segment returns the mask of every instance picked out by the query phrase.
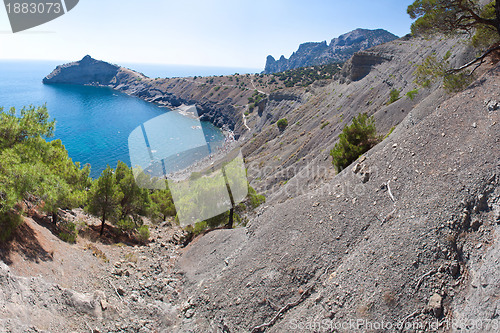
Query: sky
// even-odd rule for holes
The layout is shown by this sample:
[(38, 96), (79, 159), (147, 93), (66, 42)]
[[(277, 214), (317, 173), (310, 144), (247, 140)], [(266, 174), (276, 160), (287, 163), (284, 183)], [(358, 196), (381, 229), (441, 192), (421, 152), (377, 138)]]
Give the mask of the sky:
[(23, 32), (12, 34), (5, 8), (0, 8), (0, 59), (26, 59), (75, 61), (88, 54), (95, 58), (115, 63), (142, 63), (252, 68), (264, 68), (267, 55), (288, 57), (304, 42), (329, 40), (357, 28), (375, 29), (383, 28), (399, 36), (409, 33), (411, 21), (405, 10), (412, 0), (176, 0), (81, 0), (76, 7), (64, 15), (50, 22)]

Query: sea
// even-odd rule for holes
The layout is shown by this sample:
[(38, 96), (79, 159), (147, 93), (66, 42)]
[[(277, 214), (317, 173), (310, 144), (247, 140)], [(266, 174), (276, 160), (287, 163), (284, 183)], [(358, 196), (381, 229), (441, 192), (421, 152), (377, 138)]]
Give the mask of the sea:
[[(202, 122), (168, 109), (113, 90), (109, 88), (71, 85), (44, 85), (41, 80), (63, 61), (19, 61), (1, 60), (0, 65), (0, 106), (7, 110), (14, 106), (18, 112), (23, 107), (31, 105), (36, 106), (46, 105), (51, 119), (56, 119), (56, 128), (54, 137), (47, 140), (60, 139), (73, 161), (91, 165), (91, 177), (96, 178), (109, 165), (115, 168), (119, 160), (131, 165), (129, 138), (133, 132), (145, 124), (154, 124), (156, 119), (161, 119), (161, 126), (148, 126), (148, 136), (166, 138), (165, 145), (171, 145), (174, 152), (178, 149), (179, 143), (199, 140), (201, 128), (207, 142), (215, 144), (224, 140), (222, 131), (208, 122)], [(256, 73), (259, 69), (165, 65), (139, 64), (129, 63), (120, 65), (136, 70), (150, 77), (173, 77), (222, 75)]]

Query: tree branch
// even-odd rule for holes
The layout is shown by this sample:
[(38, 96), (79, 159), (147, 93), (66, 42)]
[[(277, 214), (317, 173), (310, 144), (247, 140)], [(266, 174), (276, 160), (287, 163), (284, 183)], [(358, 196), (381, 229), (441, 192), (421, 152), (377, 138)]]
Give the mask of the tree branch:
[(451, 69), (446, 71), (447, 74), (455, 73), (460, 71), (471, 66), (479, 61), (481, 61), (481, 62), (491, 53), (495, 51), (500, 50), (500, 46), (497, 46), (489, 49), (479, 57), (457, 68)]
[(433, 269), (429, 271), (421, 276), (418, 281), (415, 287), (414, 293), (416, 293), (418, 290), (420, 286), (425, 278), (430, 276), (438, 272), (437, 271), (436, 269), (435, 269)]
[(474, 20), (478, 23), (479, 23), (487, 25), (493, 25), (494, 27), (494, 20), (487, 19), (483, 18), (476, 13), (473, 9), (468, 6), (464, 6), (461, 1), (458, 1), (456, 5), (456, 6), (464, 11), (469, 13)]
[(474, 68), (468, 75), (468, 76), (472, 76), (475, 71), (484, 63), (484, 59), (482, 59)]
[(287, 303), (287, 304), (280, 309), (270, 321), (262, 324), (253, 328), (251, 331), (253, 333), (260, 332), (266, 328), (272, 326), (277, 321), (280, 316), (291, 308), (292, 308), (300, 304), (312, 290), (314, 286), (314, 284), (312, 284), (307, 290), (303, 292), (299, 299), (294, 302)]

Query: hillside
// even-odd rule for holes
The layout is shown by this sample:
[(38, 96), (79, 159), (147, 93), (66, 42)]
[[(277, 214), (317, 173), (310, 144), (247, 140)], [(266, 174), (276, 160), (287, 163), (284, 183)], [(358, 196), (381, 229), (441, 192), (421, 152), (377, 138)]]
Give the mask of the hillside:
[(209, 121), (218, 127), (226, 126), (235, 132), (237, 138), (252, 130), (253, 126), (258, 122), (270, 96), (279, 96), (285, 91), (285, 95), (289, 94), (290, 88), (296, 87), (300, 88), (307, 87), (316, 81), (331, 82), (339, 75), (340, 69), (338, 64), (314, 67), (277, 74), (235, 74), (226, 76), (167, 78), (150, 78), (136, 71), (95, 59), (87, 55), (81, 60), (59, 66), (43, 79), (43, 84), (67, 84), (105, 86), (159, 105), (175, 109), (184, 105), (196, 105), (198, 114), (201, 120)]
[[(284, 203), (274, 203), (263, 209), (246, 230), (216, 231), (190, 246), (178, 263), (186, 273), (186, 284), (191, 287), (185, 297), (191, 300), (195, 314), (192, 318), (184, 318), (181, 328), (199, 332), (227, 327), (227, 331), (249, 331), (261, 324), (271, 321), (269, 332), (285, 332), (301, 324), (326, 320), (330, 324), (361, 320), (375, 322), (408, 322), (430, 327), (439, 317), (441, 321), (459, 318), (492, 318), (497, 300), (483, 304), (498, 288), (492, 275), (487, 274), (500, 269), (493, 256), (497, 253), (500, 189), (499, 184), (500, 152), (496, 148), (500, 139), (498, 127), (500, 119), (497, 102), (500, 67), (496, 66), (464, 92), (429, 108), (428, 114), (419, 123), (407, 118), (390, 137), (367, 154), (358, 163), (370, 174), (369, 181), (364, 184), (354, 165), (318, 187)], [(431, 297), (440, 300), (436, 303), (430, 302)]]
[(296, 52), (294, 52), (287, 60), (283, 55), (277, 60), (270, 55), (267, 57), (264, 73), (268, 74), (272, 73), (281, 72), (297, 68), (335, 63), (342, 63), (349, 59), (354, 53), (360, 51), (397, 39), (398, 37), (387, 31), (382, 29), (373, 30), (361, 29), (356, 29), (331, 40), (329, 45), (326, 41), (320, 42), (310, 42), (301, 44)]
[[(478, 288), (483, 278), (489, 295), (495, 294), (494, 280), (482, 275), (499, 269), (493, 259), (498, 241), (496, 224), (500, 218), (498, 178), (500, 154), (496, 147), (500, 139), (498, 128), (499, 116), (497, 103), (499, 66), (493, 68), (462, 94), (451, 97), (436, 87), (420, 91), (413, 101), (405, 94), (417, 88), (412, 84), (413, 65), (430, 53), (444, 54), (453, 46), (464, 45), (455, 40), (425, 40), (413, 38), (391, 42), (354, 56), (344, 68), (344, 79), (304, 90), (292, 90), (287, 94), (271, 94), (257, 127), (261, 131), (243, 146), (250, 174), (256, 188), (267, 191), (268, 203), (245, 230), (215, 231), (190, 246), (179, 262), (179, 268), (185, 272), (188, 291), (185, 295), (194, 305), (189, 318), (184, 318), (180, 327), (201, 332), (208, 329), (256, 331), (260, 324), (268, 323), (272, 332), (282, 332), (326, 320), (330, 324), (361, 320), (368, 322), (415, 323), (424, 329), (436, 324), (436, 313), (441, 322), (458, 318), (492, 318), (494, 306)], [(378, 128), (383, 134), (392, 126), (398, 125), (392, 134), (356, 164), (335, 177), (328, 154), (344, 124), (361, 111), (374, 114)], [(463, 64), (472, 54), (466, 47), (462, 46), (453, 64)], [(283, 132), (278, 131), (274, 122), (285, 116), (291, 125)], [(387, 106), (391, 89), (399, 89), (401, 99)], [(353, 77), (361, 66), (365, 75)]]
[[(257, 119), (252, 138), (243, 145), (249, 175), (255, 188), (281, 201), (303, 194), (308, 190), (315, 189), (324, 182), (332, 179), (335, 175), (329, 154), (344, 126), (360, 113), (365, 112), (375, 117), (378, 131), (384, 135), (405, 119), (415, 124), (419, 122), (423, 116), (449, 96), (435, 86), (428, 89), (420, 89), (413, 83), (415, 67), (423, 58), (434, 53), (442, 57), (451, 48), (457, 50), (456, 55), (452, 60), (454, 64), (462, 64), (473, 56), (472, 50), (465, 44), (456, 39), (436, 39), (429, 41), (419, 38), (412, 38), (393, 41), (356, 54), (345, 64), (337, 80), (326, 82), (318, 82), (305, 89), (292, 88), (271, 93), (261, 115)], [(274, 123), (281, 118), (287, 118), (289, 125), (285, 131), (280, 132)], [(399, 99), (389, 105), (390, 92), (395, 89), (399, 92)], [(418, 93), (411, 99), (407, 94), (413, 91)], [(251, 125), (254, 118), (248, 117)]]
[[(437, 84), (418, 90), (413, 82), (415, 66), (427, 55), (443, 56), (453, 48), (452, 65), (460, 65), (474, 57), (475, 51), (458, 39), (407, 37), (354, 54), (333, 77), (318, 79), (306, 86), (296, 85), (288, 87), (273, 74), (236, 75), (219, 77), (151, 78), (122, 67), (87, 58), (57, 68), (44, 83), (101, 85), (169, 107), (196, 104), (203, 118), (218, 124), (228, 124), (238, 133), (252, 185), (268, 199), (244, 228), (212, 231), (193, 240), (186, 248), (179, 244), (183, 232), (165, 222), (153, 231), (153, 241), (146, 246), (103, 244), (90, 237), (74, 245), (61, 243), (33, 218), (25, 222), (44, 256), (33, 256), (33, 249), (8, 252), (9, 267), (0, 263), (0, 329), (16, 332), (37, 331), (65, 332), (69, 331), (268, 332), (353, 331), (351, 324), (362, 325), (358, 331), (395, 331), (394, 327), (373, 327), (383, 322), (389, 325), (412, 325), (413, 331), (448, 331), (450, 322), (497, 317), (498, 302), (500, 197), (500, 130), (500, 65), (489, 60), (478, 70), (475, 82), (460, 94), (446, 94)], [(336, 176), (329, 153), (344, 126), (362, 111), (374, 116), (379, 134), (393, 133), (349, 167)], [(289, 125), (281, 132), (275, 123), (286, 117)], [(400, 99), (388, 104), (391, 90), (398, 90)], [(80, 253), (81, 268), (71, 263)], [(496, 331), (486, 327), (477, 331)]]

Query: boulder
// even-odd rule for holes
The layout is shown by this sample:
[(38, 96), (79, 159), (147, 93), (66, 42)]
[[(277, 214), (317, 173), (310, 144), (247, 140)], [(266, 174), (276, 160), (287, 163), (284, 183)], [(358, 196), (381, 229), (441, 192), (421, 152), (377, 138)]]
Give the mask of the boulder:
[(439, 318), (442, 314), (443, 310), (442, 303), (442, 296), (437, 293), (434, 293), (429, 300), (428, 305), (428, 309), (433, 313), (435, 317)]

